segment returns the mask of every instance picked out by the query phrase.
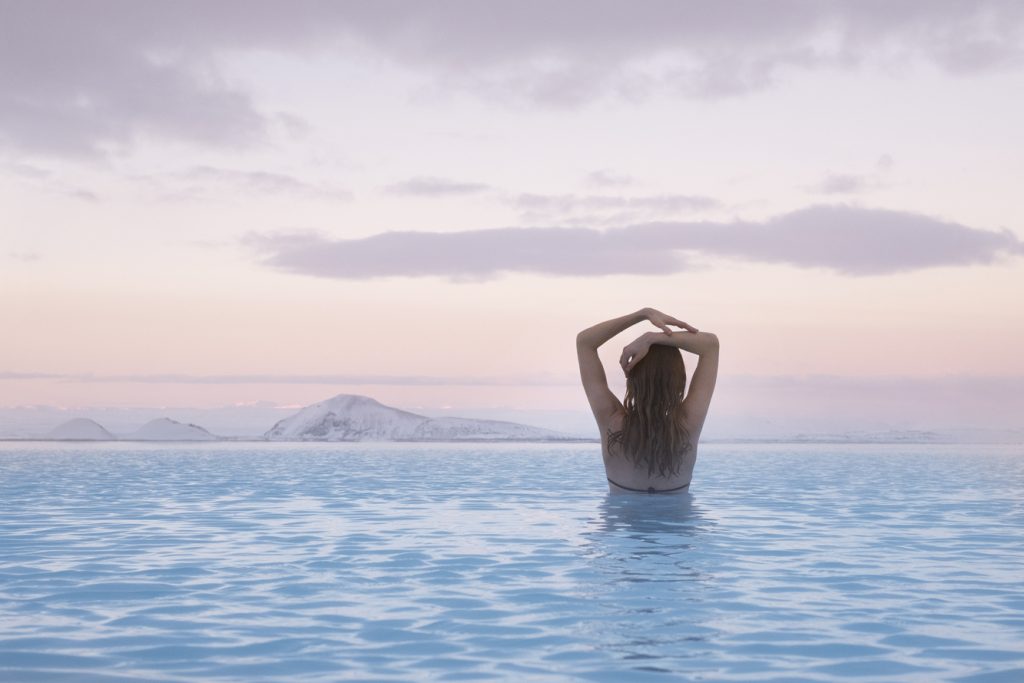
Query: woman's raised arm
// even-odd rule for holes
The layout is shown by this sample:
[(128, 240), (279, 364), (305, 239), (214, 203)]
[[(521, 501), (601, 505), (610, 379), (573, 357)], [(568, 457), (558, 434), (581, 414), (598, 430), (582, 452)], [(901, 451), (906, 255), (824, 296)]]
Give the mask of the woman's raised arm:
[(583, 346), (587, 348), (596, 349), (613, 337), (635, 324), (647, 320), (667, 333), (671, 333), (670, 325), (694, 332), (698, 331), (688, 324), (673, 317), (651, 308), (643, 308), (638, 311), (594, 325), (580, 332), (577, 336), (577, 347)]

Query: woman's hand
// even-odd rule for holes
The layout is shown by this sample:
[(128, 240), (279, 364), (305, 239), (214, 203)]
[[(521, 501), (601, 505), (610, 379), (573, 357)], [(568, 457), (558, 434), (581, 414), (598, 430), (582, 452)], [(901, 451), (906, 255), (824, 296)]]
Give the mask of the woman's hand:
[(653, 308), (646, 308), (642, 311), (650, 322), (667, 334), (671, 334), (672, 331), (669, 326), (674, 326), (692, 332), (699, 332), (696, 328), (674, 317), (665, 314)]
[(667, 333), (645, 333), (624, 347), (619, 361), (625, 375), (629, 375), (630, 370), (647, 354), (652, 343), (652, 335), (659, 335)]

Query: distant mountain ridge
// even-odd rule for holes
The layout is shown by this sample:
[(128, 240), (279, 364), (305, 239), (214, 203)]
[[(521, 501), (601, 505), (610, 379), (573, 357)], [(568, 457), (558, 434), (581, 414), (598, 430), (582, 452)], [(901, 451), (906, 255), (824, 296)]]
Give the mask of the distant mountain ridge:
[(218, 440), (218, 437), (214, 435), (204, 428), (194, 424), (185, 424), (165, 417), (152, 420), (141, 427), (133, 433), (123, 438), (129, 440), (154, 441), (209, 441)]
[(45, 438), (55, 440), (104, 441), (126, 440), (131, 441), (214, 441), (220, 438), (204, 428), (194, 424), (185, 424), (165, 417), (152, 420), (132, 433), (119, 437), (110, 432), (97, 422), (87, 418), (76, 418), (60, 424), (49, 432)]
[(58, 440), (108, 441), (117, 439), (114, 435), (97, 422), (88, 418), (76, 418), (67, 421), (50, 430), (47, 435), (47, 439)]
[(574, 440), (576, 438), (550, 430), (511, 422), (452, 417), (432, 418), (384, 405), (371, 398), (359, 395), (341, 394), (330, 399), (305, 407), (295, 414), (276, 423), (264, 436), (271, 441), (544, 441)]

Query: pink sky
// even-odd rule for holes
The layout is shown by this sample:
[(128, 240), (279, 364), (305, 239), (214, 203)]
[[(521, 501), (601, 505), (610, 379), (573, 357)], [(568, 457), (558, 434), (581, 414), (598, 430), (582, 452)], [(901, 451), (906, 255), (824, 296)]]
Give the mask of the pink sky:
[(898, 13), (874, 3), (558, 3), (466, 3), (384, 9), (376, 4), (51, 2), (6, 4), (0, 37), (0, 409), (26, 406), (210, 409), (241, 403), (306, 404), (340, 392), (364, 393), (405, 408), (515, 416), (534, 410), (548, 426), (585, 424), (585, 401), (577, 387), (572, 335), (595, 321), (651, 304), (720, 336), (724, 382), (714, 408), (723, 431), (761, 418), (797, 428), (854, 425), (1024, 427), (1016, 416), (1024, 412), (1024, 314), (1018, 300), (1024, 284), (1024, 132), (1024, 12), (1018, 2), (905, 3)]

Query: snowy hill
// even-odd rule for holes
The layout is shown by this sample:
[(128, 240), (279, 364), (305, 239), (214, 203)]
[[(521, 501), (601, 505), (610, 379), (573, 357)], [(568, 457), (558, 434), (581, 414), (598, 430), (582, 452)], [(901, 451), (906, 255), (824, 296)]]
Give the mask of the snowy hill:
[(155, 441), (211, 441), (219, 438), (198, 425), (190, 424), (184, 424), (168, 418), (158, 418), (147, 423), (133, 433), (124, 438), (132, 440)]
[(94, 440), (98, 441), (115, 440), (116, 437), (95, 421), (87, 418), (76, 418), (63, 423), (50, 431), (45, 438), (57, 440)]
[(532, 441), (563, 440), (570, 437), (549, 430), (510, 422), (458, 418), (431, 418), (386, 406), (369, 397), (343, 394), (304, 408), (294, 415), (278, 422), (265, 436), (268, 440), (281, 441), (438, 441), (482, 440), (493, 441), (515, 440)]
[(565, 439), (564, 435), (540, 428), (511, 422), (450, 417), (426, 419), (417, 429), (414, 438), (418, 440), (441, 441), (474, 440), (542, 440)]

